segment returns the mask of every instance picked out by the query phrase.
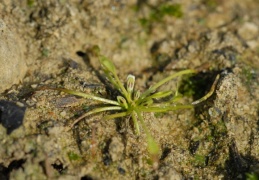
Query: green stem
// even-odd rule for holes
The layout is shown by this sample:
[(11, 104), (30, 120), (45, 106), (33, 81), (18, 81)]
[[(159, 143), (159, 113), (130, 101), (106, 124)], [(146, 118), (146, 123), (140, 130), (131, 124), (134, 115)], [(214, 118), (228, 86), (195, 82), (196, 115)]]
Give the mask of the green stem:
[(114, 78), (114, 77), (109, 74), (109, 72), (105, 72), (105, 74), (110, 82), (112, 83), (115, 88), (119, 90), (120, 88), (120, 87)]
[(136, 116), (137, 115), (135, 111), (132, 112), (132, 116), (131, 116), (133, 121), (134, 127), (137, 135), (139, 136), (140, 134), (140, 129)]
[(121, 92), (129, 103), (133, 101), (132, 100), (128, 92), (119, 79), (117, 75), (117, 74), (114, 73), (113, 76), (114, 74), (115, 79), (117, 82), (120, 88)]

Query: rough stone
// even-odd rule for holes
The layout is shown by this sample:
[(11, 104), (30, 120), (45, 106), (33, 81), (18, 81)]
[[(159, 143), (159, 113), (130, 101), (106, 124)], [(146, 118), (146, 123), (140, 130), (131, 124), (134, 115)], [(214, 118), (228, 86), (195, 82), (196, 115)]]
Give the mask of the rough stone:
[(2, 92), (7, 89), (11, 87), (14, 84), (16, 84), (20, 82), (25, 75), (25, 74), (27, 70), (27, 66), (24, 57), (23, 59), (23, 54), (21, 44), (19, 39), (11, 30), (1, 18), (0, 21), (0, 72), (0, 84), (1, 84), (0, 88), (0, 92)]

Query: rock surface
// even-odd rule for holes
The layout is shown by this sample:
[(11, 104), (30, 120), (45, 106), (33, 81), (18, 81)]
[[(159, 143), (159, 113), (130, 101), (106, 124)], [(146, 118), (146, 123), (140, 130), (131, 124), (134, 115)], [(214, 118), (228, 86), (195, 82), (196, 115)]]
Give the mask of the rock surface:
[[(202, 1), (172, 1), (162, 0), (138, 1), (134, 0), (80, 1), (59, 1), (49, 0), (17, 1), (5, 0), (0, 2), (0, 16), (8, 27), (21, 38), (24, 54), (29, 71), (24, 81), (1, 96), (1, 100), (23, 103), (27, 107), (23, 124), (8, 135), (6, 128), (0, 124), (0, 179), (144, 179), (246, 179), (247, 174), (259, 173), (259, 133), (258, 129), (259, 95), (259, 10), (259, 2), (254, 0), (242, 1), (222, 1), (218, 0)], [(147, 138), (142, 126), (140, 135), (135, 134), (131, 118), (125, 117), (107, 121), (104, 118), (107, 113), (94, 114), (81, 121), (71, 130), (67, 131), (68, 127), (81, 115), (88, 111), (104, 104), (42, 87), (61, 87), (115, 100), (117, 95), (107, 87), (104, 74), (100, 69), (100, 64), (93, 52), (94, 45), (99, 45), (102, 54), (114, 61), (120, 80), (124, 83), (129, 73), (136, 77), (135, 87), (142, 92), (157, 82), (182, 69), (195, 69), (200, 72), (191, 77), (185, 77), (181, 83), (177, 80), (169, 82), (159, 90), (176, 90), (179, 85), (179, 92), (185, 96), (178, 102), (182, 104), (189, 104), (209, 92), (216, 76), (221, 75), (213, 91), (213, 95), (200, 103), (196, 104), (195, 108), (166, 113), (143, 113), (144, 121), (151, 134), (159, 144), (161, 151), (157, 163), (152, 164), (150, 155), (147, 151)], [(157, 12), (162, 16), (156, 17)]]
[(25, 75), (27, 70), (27, 66), (23, 55), (21, 44), (19, 39), (15, 34), (7, 25), (1, 18), (0, 20), (0, 78), (0, 84), (1, 84), (0, 88), (0, 92), (2, 92), (7, 89), (11, 87), (13, 84), (17, 84), (18, 83), (22, 80)]

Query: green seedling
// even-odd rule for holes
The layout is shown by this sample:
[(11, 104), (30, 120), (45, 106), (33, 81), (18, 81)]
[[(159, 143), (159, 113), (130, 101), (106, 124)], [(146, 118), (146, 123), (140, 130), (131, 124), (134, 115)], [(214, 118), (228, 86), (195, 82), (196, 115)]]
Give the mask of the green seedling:
[[(191, 69), (183, 70), (169, 76), (162, 80), (158, 82), (142, 93), (138, 90), (135, 89), (135, 76), (129, 74), (125, 85), (120, 80), (117, 74), (116, 69), (114, 65), (109, 59), (102, 55), (98, 55), (103, 71), (113, 88), (119, 91), (120, 95), (118, 95), (116, 100), (108, 99), (94, 95), (67, 89), (58, 88), (56, 89), (64, 92), (103, 103), (103, 107), (98, 107), (89, 111), (74, 121), (70, 127), (71, 128), (80, 121), (86, 117), (93, 114), (108, 111), (114, 112), (104, 117), (106, 120), (110, 119), (119, 118), (127, 116), (131, 118), (136, 134), (139, 135), (141, 131), (140, 126), (144, 131), (147, 138), (148, 150), (150, 154), (155, 156), (159, 154), (159, 147), (151, 135), (144, 121), (143, 113), (149, 112), (160, 113), (178, 110), (181, 109), (192, 108), (193, 104), (184, 105), (177, 103), (180, 96), (177, 91), (157, 91), (160, 87), (168, 82), (173, 79), (183, 75), (189, 74), (196, 73), (196, 71)], [(195, 101), (194, 105), (208, 98), (209, 94), (199, 101)]]
[(145, 28), (148, 30), (154, 23), (162, 23), (165, 16), (180, 18), (183, 16), (183, 12), (180, 4), (176, 4), (160, 3), (159, 5), (153, 6), (146, 4), (150, 9), (150, 14), (146, 17), (139, 19), (140, 24)]
[(257, 173), (251, 172), (253, 173), (246, 173), (246, 180), (259, 180), (259, 175)]

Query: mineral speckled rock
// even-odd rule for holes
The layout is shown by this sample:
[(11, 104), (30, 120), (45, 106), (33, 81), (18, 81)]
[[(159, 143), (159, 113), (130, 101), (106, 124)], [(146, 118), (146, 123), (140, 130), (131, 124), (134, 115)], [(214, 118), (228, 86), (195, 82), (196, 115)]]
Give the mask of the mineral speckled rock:
[(14, 84), (16, 84), (20, 82), (25, 75), (25, 74), (27, 70), (27, 66), (24, 57), (23, 59), (23, 54), (22, 49), (19, 38), (15, 35), (2, 19), (0, 19), (0, 78), (0, 84), (1, 84), (0, 88), (0, 92), (2, 92), (7, 89), (11, 87)]

